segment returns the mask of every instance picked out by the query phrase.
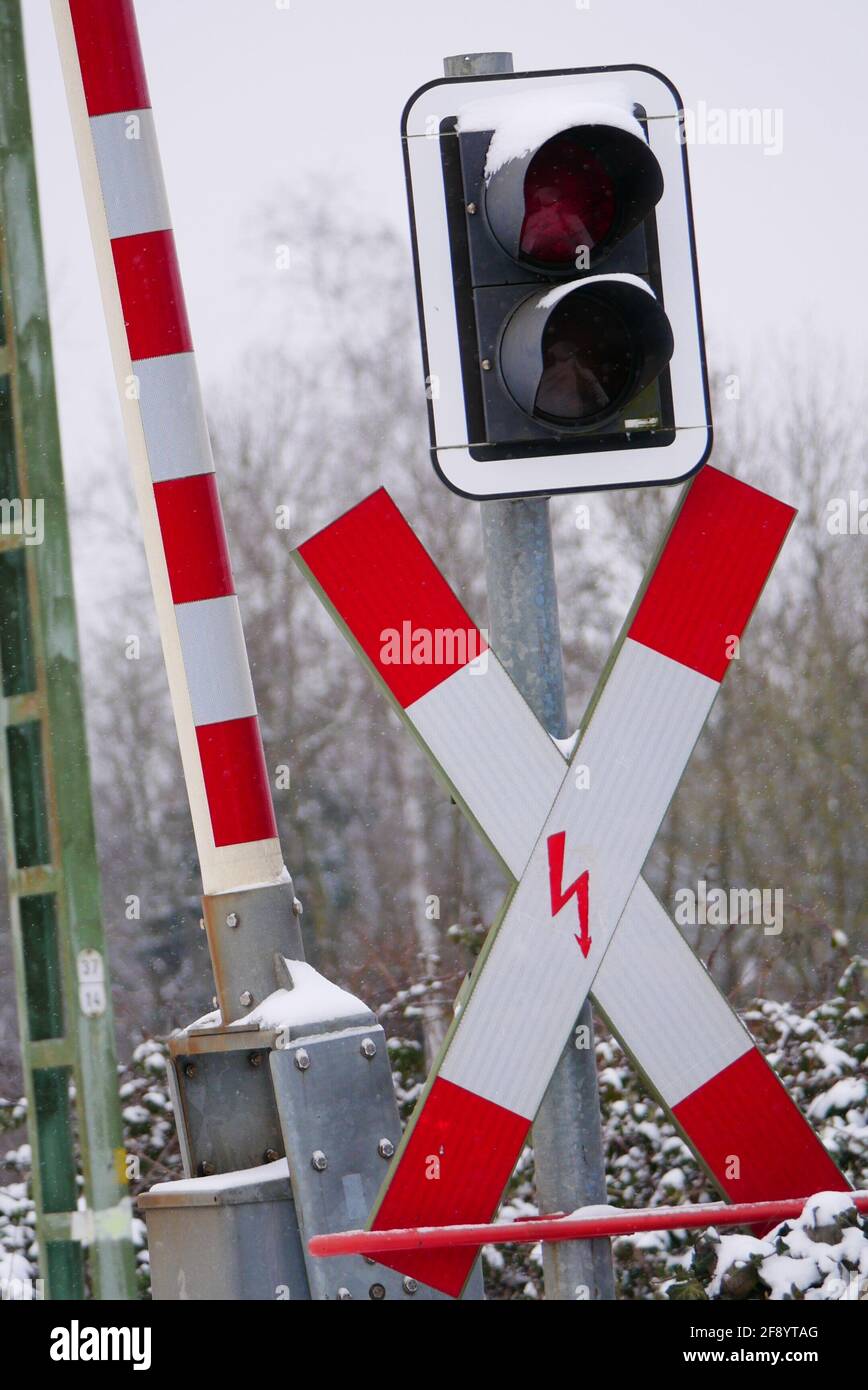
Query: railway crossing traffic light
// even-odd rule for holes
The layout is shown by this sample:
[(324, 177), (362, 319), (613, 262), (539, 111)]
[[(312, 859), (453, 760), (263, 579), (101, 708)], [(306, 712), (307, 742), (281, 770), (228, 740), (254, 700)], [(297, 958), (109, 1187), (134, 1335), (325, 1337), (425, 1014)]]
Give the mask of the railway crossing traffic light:
[(470, 497), (515, 496), (675, 482), (693, 473), (709, 455), (711, 430), (694, 241), (680, 99), (667, 79), (647, 68), (625, 67), (441, 80), (418, 90), (404, 111), (403, 130), (434, 464), (444, 483)]

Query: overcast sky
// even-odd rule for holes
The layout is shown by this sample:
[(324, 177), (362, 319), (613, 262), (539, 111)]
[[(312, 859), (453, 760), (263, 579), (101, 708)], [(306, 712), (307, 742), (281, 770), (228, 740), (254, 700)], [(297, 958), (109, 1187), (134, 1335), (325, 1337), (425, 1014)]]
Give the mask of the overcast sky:
[[(703, 300), (713, 357), (765, 344), (775, 328), (783, 341), (841, 340), (852, 360), (865, 361), (865, 60), (868, 5), (851, 0), (596, 0), (528, 0), (288, 0), (166, 0), (138, 0), (136, 5), (194, 336), (206, 393), (228, 375), (257, 331), (269, 277), (241, 235), (260, 205), (314, 173), (326, 177), (331, 188), (341, 168), (360, 174), (369, 206), (407, 233), (398, 121), (406, 98), (418, 86), (442, 73), (442, 55), (486, 49), (512, 49), (517, 70), (634, 62), (658, 67), (676, 83), (688, 108), (765, 108), (771, 143), (783, 145), (775, 156), (753, 145), (694, 145), (690, 154)], [(120, 437), (108, 351), (48, 1), (24, 0), (29, 72), (67, 470), (74, 491), (86, 473), (87, 457)]]

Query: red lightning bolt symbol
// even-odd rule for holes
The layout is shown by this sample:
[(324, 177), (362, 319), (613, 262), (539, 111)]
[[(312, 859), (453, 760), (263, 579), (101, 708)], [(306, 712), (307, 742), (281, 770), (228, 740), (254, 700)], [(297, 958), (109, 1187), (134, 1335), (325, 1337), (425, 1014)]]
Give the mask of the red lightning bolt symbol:
[(580, 932), (575, 938), (584, 957), (587, 958), (592, 944), (589, 929), (588, 907), (589, 901), (589, 871), (585, 870), (569, 887), (563, 889), (563, 879), (566, 832), (560, 832), (548, 837), (547, 844), (549, 864), (550, 887), (552, 906), (552, 917), (556, 916), (572, 897), (576, 898)]

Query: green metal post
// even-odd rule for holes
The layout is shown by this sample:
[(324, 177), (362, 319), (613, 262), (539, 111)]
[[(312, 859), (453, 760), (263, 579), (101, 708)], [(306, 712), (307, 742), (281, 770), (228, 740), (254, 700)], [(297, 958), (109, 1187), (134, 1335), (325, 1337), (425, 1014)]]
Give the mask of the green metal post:
[[(0, 790), (7, 845), (12, 931), (42, 1277), (47, 1298), (84, 1298), (88, 1285), (96, 1298), (117, 1299), (135, 1296), (135, 1267), (125, 1169), (112, 1011), (104, 937), (79, 666), (78, 643), (20, 5), (18, 0), (0, 0), (0, 276), (3, 282), (0, 345)], [(86, 1211), (76, 1212), (79, 1194), (85, 1197)]]

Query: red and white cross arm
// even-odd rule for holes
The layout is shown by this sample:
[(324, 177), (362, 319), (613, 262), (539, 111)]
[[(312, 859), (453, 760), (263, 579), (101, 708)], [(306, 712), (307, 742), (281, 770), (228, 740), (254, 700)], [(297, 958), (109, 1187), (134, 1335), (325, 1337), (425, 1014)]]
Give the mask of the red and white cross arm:
[(245, 644), (229, 556), (132, 0), (51, 0), (140, 514), (205, 894), (280, 881), (284, 871)]
[[(437, 1225), (469, 1220), (496, 1207), (559, 1051), (578, 1013), (589, 968), (597, 961), (594, 1000), (723, 1191), (734, 1200), (765, 1200), (848, 1185), (638, 871), (649, 826), (674, 784), (727, 664), (727, 641), (741, 633), (793, 516), (791, 509), (709, 467), (693, 482), (612, 670), (619, 684), (601, 693), (573, 764), (589, 768), (590, 785), (580, 790), (559, 753), (491, 651), (473, 661), (486, 643), (388, 495), (382, 489), (300, 547), (297, 561), (425, 747), (455, 796), (516, 880), (521, 878), (558, 794), (574, 804), (570, 824), (541, 839), (547, 916), (526, 945), (511, 943), (502, 988), (493, 990), (471, 1048), (452, 1056), (452, 1047), (495, 958), (498, 938), (492, 933), (473, 975), (479, 981), (446, 1043), (445, 1064), (421, 1101), (373, 1223), (375, 1229), (424, 1220)], [(455, 1251), (403, 1258), (396, 1267), (457, 1293), (471, 1260)], [(626, 904), (607, 950), (598, 934), (611, 932), (617, 894), (600, 906), (598, 877), (606, 858), (623, 862), (625, 846), (631, 859), (622, 881)], [(570, 864), (580, 799), (587, 797), (584, 834), (592, 857), (585, 883), (580, 863), (562, 878), (561, 850)], [(428, 633), (431, 662), (412, 662), (413, 642)], [(391, 633), (399, 634), (411, 659), (396, 662)], [(598, 821), (607, 823), (609, 846), (594, 843)], [(606, 766), (606, 738), (616, 757)]]

